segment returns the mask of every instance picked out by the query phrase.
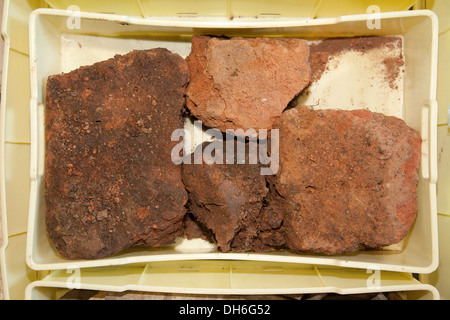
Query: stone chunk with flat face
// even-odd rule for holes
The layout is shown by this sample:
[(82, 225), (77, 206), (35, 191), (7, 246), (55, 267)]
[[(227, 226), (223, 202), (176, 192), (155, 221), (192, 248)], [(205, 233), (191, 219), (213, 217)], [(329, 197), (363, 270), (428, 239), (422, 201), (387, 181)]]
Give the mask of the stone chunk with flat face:
[[(223, 252), (241, 252), (253, 250), (253, 243), (258, 233), (258, 217), (264, 204), (264, 200), (267, 192), (265, 177), (260, 174), (260, 166), (256, 164), (250, 164), (248, 152), (246, 152), (245, 164), (212, 163), (205, 152), (201, 164), (196, 164), (193, 159), (190, 164), (183, 164), (182, 175), (189, 197), (188, 209), (195, 219), (213, 233), (219, 249)], [(205, 150), (212, 143), (206, 142), (196, 148)], [(234, 151), (237, 155), (237, 144), (242, 142), (235, 142)], [(223, 142), (223, 151), (227, 143)]]
[(306, 40), (299, 39), (241, 38), (233, 38), (229, 39), (205, 36), (194, 36), (192, 40), (192, 50), (187, 59), (189, 67), (191, 80), (187, 90), (187, 105), (192, 114), (209, 127), (216, 128), (223, 132), (227, 129), (271, 129), (273, 124), (280, 116), (291, 100), (299, 94), (310, 82), (309, 48)]
[(136, 51), (66, 73), (49, 77), (47, 84), (45, 185), (46, 189), (46, 221), (49, 235), (59, 253), (66, 258), (77, 259), (95, 259), (115, 254), (126, 248), (144, 245), (154, 247), (172, 243), (178, 235), (183, 234), (183, 221), (186, 211), (187, 194), (181, 179), (181, 168), (171, 161), (171, 151), (175, 143), (171, 141), (172, 131), (183, 127), (182, 113), (185, 89), (188, 81), (188, 66), (183, 58), (165, 49)]
[(275, 126), (280, 129), (280, 142), (279, 151), (280, 167), (277, 175), (269, 177), (272, 196), (261, 217), (275, 217), (281, 221), (279, 230), (261, 233), (260, 237), (268, 246), (277, 243), (298, 252), (311, 252), (329, 254), (345, 254), (367, 249), (396, 244), (406, 236), (416, 217), (418, 202), (417, 196), (418, 170), (421, 152), (421, 138), (419, 133), (406, 125), (404, 120), (365, 110), (346, 111), (340, 110), (312, 110), (302, 105), (286, 111)]

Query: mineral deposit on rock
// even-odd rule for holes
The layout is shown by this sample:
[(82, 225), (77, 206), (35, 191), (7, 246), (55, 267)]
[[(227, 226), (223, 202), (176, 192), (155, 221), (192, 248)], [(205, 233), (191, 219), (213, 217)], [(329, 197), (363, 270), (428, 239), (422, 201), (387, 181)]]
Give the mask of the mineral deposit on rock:
[(136, 51), (66, 73), (49, 77), (47, 84), (46, 125), (46, 219), (48, 232), (57, 250), (62, 256), (73, 259), (95, 259), (115, 254), (126, 248), (144, 245), (155, 247), (174, 242), (176, 236), (182, 234), (187, 196), (181, 177), (181, 168), (171, 162), (171, 152), (174, 142), (170, 141), (173, 130), (183, 127), (182, 113), (185, 89), (188, 82), (188, 66), (183, 58), (164, 49)]

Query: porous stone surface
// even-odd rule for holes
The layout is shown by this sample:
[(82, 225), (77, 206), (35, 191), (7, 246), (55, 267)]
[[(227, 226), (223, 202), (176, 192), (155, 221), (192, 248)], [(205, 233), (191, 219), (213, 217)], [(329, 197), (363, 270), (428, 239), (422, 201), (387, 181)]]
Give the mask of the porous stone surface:
[(275, 223), (274, 227), (262, 232), (259, 237), (266, 246), (278, 245), (299, 252), (312, 252), (332, 255), (350, 253), (365, 249), (376, 248), (397, 243), (406, 236), (415, 219), (417, 211), (417, 196), (418, 170), (421, 152), (421, 138), (419, 133), (405, 124), (403, 120), (364, 110), (347, 111), (339, 110), (313, 110), (304, 106), (298, 106), (286, 111), (275, 125), (280, 131), (279, 159), (280, 167), (277, 175), (268, 177), (271, 197), (261, 216)]
[(218, 129), (224, 132), (228, 129), (271, 129), (273, 124), (288, 105), (310, 82), (309, 47), (306, 40), (298, 39), (242, 38), (237, 37), (229, 39), (205, 36), (193, 36), (192, 41), (192, 50), (187, 59), (189, 67), (191, 80), (187, 90), (187, 106), (192, 114), (200, 120), (207, 126)]
[[(183, 164), (182, 177), (189, 195), (188, 209), (198, 222), (211, 231), (220, 251), (225, 252), (241, 252), (253, 250), (253, 242), (258, 232), (258, 217), (264, 204), (264, 199), (267, 193), (265, 177), (260, 174), (260, 165), (249, 163), (249, 153), (246, 152), (245, 164), (211, 163), (210, 158), (204, 152), (201, 164), (195, 164), (193, 159), (190, 164)], [(210, 142), (206, 142), (196, 147), (203, 150), (212, 144)], [(237, 154), (237, 144), (242, 142), (235, 142), (234, 153)], [(222, 150), (226, 150), (224, 141)]]
[(157, 247), (174, 242), (176, 236), (183, 233), (183, 221), (186, 211), (187, 194), (181, 179), (181, 168), (171, 161), (171, 151), (175, 143), (170, 140), (173, 130), (183, 127), (182, 111), (185, 101), (184, 94), (188, 79), (188, 66), (183, 58), (164, 49), (134, 51), (64, 74), (50, 76), (47, 83), (46, 112), (46, 170), (45, 174), (46, 220), (49, 235), (59, 253), (68, 259), (96, 259), (115, 254), (128, 247), (143, 246)]

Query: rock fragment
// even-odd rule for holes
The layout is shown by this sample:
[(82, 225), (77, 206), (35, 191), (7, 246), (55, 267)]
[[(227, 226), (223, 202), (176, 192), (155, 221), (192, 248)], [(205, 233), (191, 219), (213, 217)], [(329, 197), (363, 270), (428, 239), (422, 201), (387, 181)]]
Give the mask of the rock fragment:
[(193, 115), (203, 122), (206, 126), (219, 129), (224, 132), (228, 129), (266, 129), (270, 130), (273, 124), (292, 100), (309, 84), (311, 71), (309, 64), (309, 47), (307, 41), (302, 39), (238, 38), (227, 39), (207, 36), (194, 36), (192, 40), (192, 50), (187, 59), (191, 78), (187, 91), (187, 106)]
[(177, 235), (181, 234), (186, 210), (187, 194), (181, 179), (181, 168), (171, 162), (171, 151), (175, 142), (170, 141), (173, 130), (183, 127), (182, 110), (185, 102), (184, 95), (188, 79), (188, 66), (183, 58), (165, 49), (136, 51), (66, 73), (49, 77), (47, 84), (46, 125), (46, 222), (49, 235), (59, 253), (66, 258), (77, 259), (97, 259), (115, 254), (126, 248), (142, 245), (156, 247), (174, 242)]
[[(189, 210), (195, 218), (199, 222), (213, 233), (219, 249), (223, 252), (241, 252), (253, 250), (253, 241), (257, 235), (258, 217), (262, 209), (267, 191), (265, 178), (260, 173), (260, 166), (249, 162), (248, 152), (247, 151), (245, 164), (220, 164), (216, 163), (210, 164), (206, 154), (201, 164), (195, 164), (193, 160), (190, 164), (183, 164), (182, 174), (185, 185), (189, 195)], [(212, 143), (206, 142), (196, 147), (204, 150)], [(234, 152), (238, 152), (237, 144), (242, 142), (235, 142)], [(222, 150), (226, 150), (224, 141)]]
[[(280, 167), (278, 175), (269, 177), (272, 193), (278, 195), (269, 202), (265, 215), (282, 215), (277, 218), (282, 220), (281, 232), (285, 247), (298, 252), (313, 252), (333, 255), (350, 253), (365, 249), (376, 248), (397, 243), (406, 236), (415, 219), (417, 211), (417, 196), (418, 170), (421, 152), (421, 138), (418, 132), (408, 126), (400, 119), (364, 110), (347, 111), (339, 110), (312, 110), (302, 105), (286, 111), (275, 126), (280, 129)], [(269, 236), (264, 240), (269, 246), (274, 237)]]

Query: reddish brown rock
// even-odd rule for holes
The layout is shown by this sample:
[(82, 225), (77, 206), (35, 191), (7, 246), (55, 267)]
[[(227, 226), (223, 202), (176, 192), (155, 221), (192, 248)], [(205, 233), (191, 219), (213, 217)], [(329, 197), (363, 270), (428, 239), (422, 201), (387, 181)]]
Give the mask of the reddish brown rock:
[(363, 110), (350, 111), (334, 110), (320, 110), (314, 111), (303, 106), (299, 106), (286, 111), (275, 126), (280, 129), (280, 166), (278, 174), (269, 178), (271, 189), (271, 194), (275, 195), (261, 216), (275, 217), (281, 227), (261, 234), (261, 241), (267, 245), (280, 244), (295, 251), (334, 254), (350, 253), (365, 249), (376, 248), (397, 243), (405, 237), (415, 219), (417, 211), (417, 173), (420, 160), (421, 140), (419, 133), (408, 127), (402, 120)]
[(188, 240), (195, 239), (202, 239), (211, 243), (215, 242), (214, 236), (211, 231), (212, 230), (207, 229), (204, 225), (197, 221), (197, 220), (191, 213), (185, 215), (184, 222), (184, 233), (183, 237)]
[(175, 143), (170, 140), (173, 130), (183, 127), (182, 112), (185, 88), (188, 81), (188, 65), (180, 56), (163, 49), (136, 51), (64, 74), (49, 77), (47, 85), (46, 134), (46, 219), (49, 235), (60, 255), (73, 259), (95, 259), (115, 254), (126, 248), (143, 245), (154, 247), (172, 243), (178, 235), (182, 235), (187, 195), (181, 179), (181, 168), (171, 162), (171, 151)]
[[(253, 242), (258, 232), (258, 217), (262, 209), (267, 191), (265, 178), (260, 173), (260, 165), (250, 164), (247, 151), (245, 164), (206, 164), (209, 158), (204, 154), (202, 164), (195, 164), (193, 160), (190, 164), (183, 164), (182, 174), (185, 185), (189, 195), (189, 202), (188, 207), (194, 218), (213, 233), (219, 249), (223, 252), (240, 252), (253, 250)], [(211, 143), (204, 143), (196, 148), (204, 149)], [(234, 152), (238, 151), (235, 143)]]
[(295, 97), (308, 85), (310, 80), (309, 49), (307, 41), (299, 39), (239, 38), (224, 39), (205, 36), (194, 36), (192, 40), (192, 50), (187, 60), (189, 67), (191, 80), (187, 92), (187, 105), (192, 114), (200, 120), (207, 126), (219, 129), (223, 132), (227, 129), (271, 129), (273, 124), (280, 116), (291, 100)]

